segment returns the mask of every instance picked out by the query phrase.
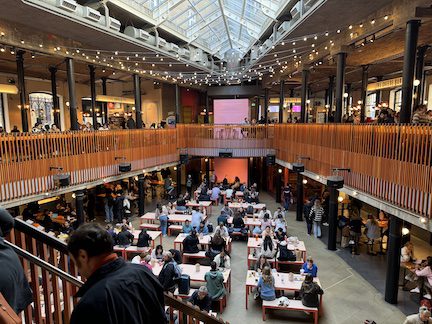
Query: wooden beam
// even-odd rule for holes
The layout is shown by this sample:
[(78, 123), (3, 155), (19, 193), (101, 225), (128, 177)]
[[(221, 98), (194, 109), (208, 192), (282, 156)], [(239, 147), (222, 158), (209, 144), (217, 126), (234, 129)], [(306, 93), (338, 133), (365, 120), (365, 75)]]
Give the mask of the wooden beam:
[(423, 18), (432, 17), (432, 6), (428, 7), (416, 7), (415, 12), (415, 17), (419, 18)]

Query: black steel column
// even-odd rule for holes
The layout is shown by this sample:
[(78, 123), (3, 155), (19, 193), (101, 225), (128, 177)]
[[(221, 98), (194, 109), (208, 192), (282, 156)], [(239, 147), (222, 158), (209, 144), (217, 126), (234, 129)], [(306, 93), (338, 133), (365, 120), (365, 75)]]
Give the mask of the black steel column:
[(330, 122), (329, 115), (330, 117), (333, 111), (334, 95), (334, 86), (335, 76), (330, 76), (329, 78), (328, 97), (328, 103), (329, 107), (327, 115), (327, 122)]
[(306, 117), (307, 103), (306, 105), (308, 90), (308, 86), (309, 70), (303, 68), (302, 72), (302, 76), (301, 95), (301, 107), (300, 120), (301, 124), (306, 122)]
[(328, 222), (329, 224), (328, 230), (329, 228), (328, 237), (328, 249), (331, 250), (336, 250), (337, 223), (338, 219), (337, 215), (338, 211), (338, 190), (335, 188), (329, 188), (330, 194)]
[(304, 202), (303, 183), (303, 176), (301, 173), (297, 173), (297, 187), (296, 192), (297, 190), (296, 201), (296, 221), (303, 221), (303, 212)]
[(208, 161), (205, 161), (206, 173), (207, 184), (210, 189), (210, 158), (209, 158), (204, 159)]
[(342, 120), (343, 102), (344, 87), (345, 79), (346, 58), (347, 54), (344, 52), (337, 53), (337, 63), (336, 86), (336, 94), (335, 96), (336, 108), (334, 120), (335, 123), (341, 123)]
[(139, 217), (143, 216), (145, 212), (144, 207), (145, 198), (144, 181), (144, 176), (145, 175), (141, 174), (139, 175), (138, 176), (138, 215)]
[(264, 90), (264, 110), (263, 114), (265, 121), (266, 125), (268, 121), (268, 110), (269, 94), (269, 90), (270, 89), (266, 88)]
[(67, 76), (68, 85), (69, 99), (70, 121), (70, 129), (73, 130), (77, 130), (79, 129), (78, 125), (77, 112), (77, 106), (75, 90), (75, 85), (74, 66), (74, 62), (72, 58), (66, 58)]
[(204, 121), (205, 124), (209, 124), (209, 98), (208, 93), (207, 91), (205, 96), (206, 106), (206, 110), (205, 114)]
[(77, 190), (75, 193), (75, 200), (76, 214), (78, 226), (84, 223), (85, 222), (84, 207), (84, 194), (83, 190)]
[(360, 121), (362, 123), (364, 123), (366, 118), (366, 106), (367, 96), (368, 76), (368, 70), (369, 66), (367, 65), (363, 65), (362, 68), (362, 75), (361, 94), (361, 102)]
[(415, 79), (420, 81), (420, 84), (414, 88), (415, 97), (414, 100), (414, 107), (418, 106), (418, 105), (423, 103), (423, 97), (425, 84), (424, 71), (424, 60), (425, 54), (429, 46), (425, 45), (427, 46), (422, 46), (418, 48), (417, 53), (416, 65), (415, 70)]
[(284, 88), (285, 84), (284, 80), (280, 80), (280, 84), (279, 99), (279, 123), (283, 123), (283, 117), (284, 99), (285, 97), (284, 92)]
[(181, 186), (181, 172), (182, 164), (180, 163), (176, 166), (177, 168), (176, 174), (177, 180), (176, 179), (177, 184), (177, 198), (182, 193)]
[(345, 99), (345, 112), (348, 116), (349, 114), (349, 108), (351, 92), (352, 87), (351, 83), (347, 83), (346, 86), (345, 92), (347, 95), (347, 97)]
[(385, 295), (385, 299), (388, 303), (395, 304), (397, 303), (398, 291), (398, 287), (400, 267), (400, 258), (402, 235), (402, 221), (398, 218), (393, 215), (390, 219), (389, 233), (388, 244), (386, 280)]
[(175, 109), (176, 124), (179, 123), (180, 123), (180, 89), (178, 84), (175, 84)]
[[(378, 90), (374, 93), (376, 94), (376, 99), (375, 106), (378, 107), (378, 106), (381, 102), (382, 98), (382, 90)], [(383, 79), (383, 77), (381, 76), (377, 76), (376, 79), (377, 82), (381, 82)]]
[(413, 90), (414, 74), (416, 54), (417, 45), (419, 30), (421, 24), (420, 20), (409, 20), (407, 24), (405, 39), (404, 63), (403, 66), (402, 89), (402, 98), (400, 114), (400, 123), (411, 123), (411, 117), (413, 98)]
[[(281, 196), (282, 178), (282, 174), (283, 170), (282, 167), (279, 167), (277, 171), (276, 184), (276, 195), (275, 202), (277, 203), (281, 203)], [(282, 172), (279, 172), (280, 169)]]
[(59, 105), (59, 102), (57, 94), (57, 90), (56, 77), (57, 68), (55, 67), (50, 67), (49, 69), (51, 76), (51, 90), (52, 94), (53, 106), (54, 123), (60, 130), (61, 128)]
[(28, 118), (27, 107), (27, 100), (25, 86), (24, 60), (23, 56), (25, 52), (21, 50), (18, 50), (16, 56), (17, 70), (18, 88), (19, 92), (20, 108), (21, 112), (22, 130), (24, 132), (28, 132), (29, 130)]
[(290, 95), (291, 101), (289, 105), (289, 118), (291, 122), (293, 121), (292, 118), (292, 113), (293, 105), (292, 98), (294, 98), (294, 89), (290, 89)]
[(134, 88), (135, 108), (135, 114), (136, 128), (140, 130), (143, 126), (141, 110), (142, 109), (141, 98), (141, 79), (139, 75), (134, 73), (133, 77), (134, 81)]
[(88, 68), (89, 68), (90, 80), (91, 101), (92, 117), (93, 130), (97, 130), (98, 129), (97, 124), (96, 103), (96, 93), (95, 76), (95, 72), (96, 68), (92, 65), (89, 65)]
[[(104, 118), (104, 123), (108, 123), (108, 103), (104, 102), (102, 105), (103, 112)], [(101, 78), (102, 82), (102, 93), (103, 95), (107, 95), (107, 78), (105, 77), (103, 77)]]

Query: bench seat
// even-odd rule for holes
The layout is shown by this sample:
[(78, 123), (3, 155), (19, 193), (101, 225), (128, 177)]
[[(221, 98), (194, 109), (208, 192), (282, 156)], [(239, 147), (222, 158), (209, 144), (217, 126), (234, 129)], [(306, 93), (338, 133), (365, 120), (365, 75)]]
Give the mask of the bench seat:
[(171, 236), (173, 230), (174, 231), (182, 231), (183, 227), (182, 225), (169, 225), (168, 228), (168, 235)]
[(160, 230), (160, 225), (158, 224), (142, 223), (144, 224), (140, 224), (140, 229), (148, 229), (157, 231)]
[(183, 253), (183, 263), (187, 263), (186, 261), (189, 259), (203, 259), (207, 258), (205, 254), (207, 252), (203, 251), (199, 251), (198, 253)]
[(279, 299), (277, 299), (273, 301), (263, 301), (262, 306), (262, 313), (263, 321), (267, 320), (266, 319), (266, 310), (269, 309), (281, 310), (290, 311), (301, 311), (306, 312), (313, 313), (314, 319), (314, 324), (318, 324), (318, 315), (319, 317), (318, 308), (316, 307), (310, 307), (304, 306), (300, 300), (294, 300), (290, 299), (289, 301), (289, 305), (287, 306), (279, 306)]

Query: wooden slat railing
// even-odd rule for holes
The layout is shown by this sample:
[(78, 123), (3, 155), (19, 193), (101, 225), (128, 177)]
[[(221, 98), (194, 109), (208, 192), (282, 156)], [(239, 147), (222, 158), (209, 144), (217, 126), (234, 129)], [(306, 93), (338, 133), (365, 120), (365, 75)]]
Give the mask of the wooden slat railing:
[[(77, 276), (77, 269), (68, 255), (66, 244), (59, 240), (17, 218), (16, 217), (14, 230), (10, 233), (6, 242), (20, 257), (24, 270), (28, 277), (32, 289), (34, 302), (23, 311), (23, 323), (45, 323), (66, 324), (70, 322), (70, 316), (78, 300), (74, 296), (83, 283)], [(168, 292), (165, 296), (165, 305), (170, 307), (168, 323), (172, 324), (176, 323), (174, 313), (178, 318), (180, 323), (229, 324), (220, 318), (212, 316), (177, 298)]]
[(385, 125), (316, 125), (276, 125), (274, 141), (278, 159), (288, 162), (296, 162), (298, 156), (308, 156), (311, 160), (304, 160), (305, 169), (324, 176), (331, 175), (333, 167), (343, 167), (351, 169), (351, 173), (346, 174), (344, 184), (423, 216), (430, 216), (432, 212), (431, 200), (432, 196), (432, 171), (431, 167), (432, 147), (432, 127), (427, 126)]
[(0, 136), (0, 201), (5, 201), (49, 191), (55, 189), (53, 175), (58, 171), (50, 171), (50, 167), (62, 167), (64, 172), (70, 173), (72, 185), (80, 184), (119, 174), (118, 164), (124, 160), (115, 160), (120, 157), (131, 163), (134, 171), (178, 161), (176, 129), (167, 129), (165, 130), (147, 130), (84, 132), (71, 132), (36, 135), (29, 134), (7, 135)]
[(345, 183), (349, 186), (423, 216), (431, 216), (432, 171), (431, 167), (432, 131), (430, 126), (388, 125), (285, 124), (281, 125), (259, 125), (255, 126), (239, 125), (228, 126), (178, 125), (176, 129), (84, 132), (35, 135), (25, 134), (0, 136), (0, 202), (54, 190), (50, 166), (62, 167), (71, 174), (71, 184), (79, 184), (119, 174), (115, 157), (125, 157), (132, 165), (132, 171), (178, 161), (179, 149), (187, 149), (192, 155), (210, 155), (221, 149), (229, 149), (236, 152), (235, 156), (262, 156), (274, 148), (278, 159), (288, 162), (295, 162), (298, 156), (309, 156), (311, 160), (305, 161), (306, 169), (323, 176), (330, 175), (332, 167), (348, 167), (353, 171), (346, 176)]

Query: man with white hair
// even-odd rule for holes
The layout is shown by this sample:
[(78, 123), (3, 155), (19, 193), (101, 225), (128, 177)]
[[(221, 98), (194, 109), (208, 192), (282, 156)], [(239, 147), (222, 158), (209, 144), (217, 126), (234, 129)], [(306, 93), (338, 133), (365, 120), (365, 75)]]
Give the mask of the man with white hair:
[(432, 322), (431, 313), (426, 306), (422, 306), (419, 308), (419, 312), (420, 313), (407, 316), (405, 322), (402, 324), (431, 324)]
[(163, 287), (164, 291), (167, 291), (174, 292), (176, 287), (176, 280), (175, 282), (176, 275), (175, 266), (173, 262), (173, 258), (172, 253), (167, 251), (168, 252), (163, 252), (163, 259), (164, 263), (161, 271), (160, 272), (158, 277), (159, 281)]
[(199, 306), (200, 310), (209, 312), (211, 307), (211, 304), (212, 300), (208, 293), (207, 287), (205, 286), (200, 286), (200, 288), (194, 292), (190, 298), (187, 300), (190, 302), (194, 305)]

